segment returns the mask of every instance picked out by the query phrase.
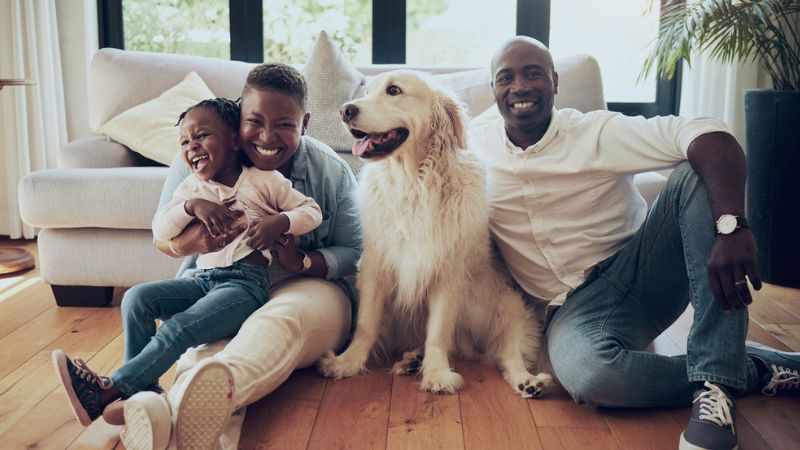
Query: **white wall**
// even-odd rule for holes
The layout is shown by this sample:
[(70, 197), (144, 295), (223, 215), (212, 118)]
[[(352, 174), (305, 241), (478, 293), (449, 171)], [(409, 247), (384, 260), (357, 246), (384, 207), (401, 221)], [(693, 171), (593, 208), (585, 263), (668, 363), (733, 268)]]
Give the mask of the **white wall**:
[(63, 77), (67, 118), (68, 136), (70, 141), (92, 134), (88, 125), (88, 100), (87, 96), (89, 79), (89, 65), (92, 57), (98, 48), (98, 21), (97, 17), (96, 0), (58, 0), (57, 5), (57, 12)]

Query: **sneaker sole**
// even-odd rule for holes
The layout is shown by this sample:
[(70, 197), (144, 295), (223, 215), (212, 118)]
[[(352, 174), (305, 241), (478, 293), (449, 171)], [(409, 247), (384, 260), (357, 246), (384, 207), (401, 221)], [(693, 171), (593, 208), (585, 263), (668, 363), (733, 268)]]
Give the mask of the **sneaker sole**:
[[(699, 447), (686, 441), (684, 437), (684, 433), (681, 433), (679, 445), (679, 450), (707, 450), (707, 449), (703, 447)], [(736, 445), (736, 446), (730, 449), (731, 450), (738, 450), (738, 445)]]
[(126, 450), (165, 450), (169, 444), (171, 428), (171, 416), (169, 408), (158, 394), (150, 392), (143, 392), (133, 396), (126, 401), (124, 412), (126, 426), (120, 436)]
[(88, 413), (81, 404), (72, 386), (71, 379), (67, 366), (67, 358), (65, 354), (62, 350), (54, 350), (51, 354), (51, 358), (54, 369), (59, 377), (60, 382), (66, 394), (71, 406), (74, 416), (82, 426), (86, 427), (90, 425), (92, 421)]
[(233, 381), (231, 371), (223, 364), (215, 361), (211, 361), (200, 368), (191, 381), (184, 394), (178, 411), (176, 427), (177, 445), (179, 449), (216, 449), (221, 434), (230, 419), (233, 409)]

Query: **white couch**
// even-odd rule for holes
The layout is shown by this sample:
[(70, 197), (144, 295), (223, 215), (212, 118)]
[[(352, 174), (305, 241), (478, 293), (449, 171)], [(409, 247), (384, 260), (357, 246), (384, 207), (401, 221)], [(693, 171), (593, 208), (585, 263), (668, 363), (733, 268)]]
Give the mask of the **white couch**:
[[(20, 200), (22, 219), (27, 223), (41, 229), (38, 240), (39, 262), (44, 280), (52, 285), (58, 305), (100, 306), (108, 304), (114, 286), (131, 286), (142, 282), (173, 277), (181, 261), (163, 255), (153, 246), (150, 225), (155, 212), (167, 168), (145, 158), (104, 136), (89, 136), (71, 142), (60, 151), (57, 169), (38, 171), (24, 178), (20, 184)], [(190, 56), (102, 49), (93, 57), (89, 87), (89, 124), (94, 131), (121, 112), (156, 97), (180, 81), (191, 71), (197, 72), (215, 95), (236, 99), (252, 64)], [(571, 107), (585, 111), (605, 108), (599, 68), (595, 60), (584, 55), (555, 61), (560, 83), (556, 107)], [(387, 65), (372, 65), (356, 68), (368, 78), (384, 71), (401, 67), (426, 71), (458, 93), (466, 103), (472, 117), (491, 106), (493, 101), (488, 82), (489, 69), (430, 68)], [(660, 188), (663, 177), (651, 175), (636, 180), (646, 197), (651, 200)], [(358, 164), (349, 154), (341, 153), (356, 169)]]

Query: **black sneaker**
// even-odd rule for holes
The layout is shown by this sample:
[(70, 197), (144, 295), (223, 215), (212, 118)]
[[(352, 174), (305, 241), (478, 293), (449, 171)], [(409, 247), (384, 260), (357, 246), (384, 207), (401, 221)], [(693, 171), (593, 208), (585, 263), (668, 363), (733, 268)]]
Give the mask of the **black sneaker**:
[(747, 341), (746, 350), (748, 356), (754, 359), (757, 365), (764, 365), (758, 369), (765, 371), (761, 392), (765, 395), (772, 396), (781, 390), (791, 390), (800, 391), (800, 353), (796, 352), (783, 352), (755, 342)]
[(680, 439), (679, 450), (734, 450), (738, 448), (738, 439), (735, 432), (734, 401), (725, 390), (713, 383), (705, 382), (703, 388), (694, 393), (693, 407), (690, 420)]
[(52, 355), (52, 361), (54, 368), (65, 391), (75, 416), (82, 426), (88, 426), (101, 415), (106, 404), (100, 400), (100, 391), (112, 388), (113, 383), (109, 378), (99, 376), (87, 366), (83, 360), (77, 358), (74, 362), (67, 357), (62, 350), (53, 350)]

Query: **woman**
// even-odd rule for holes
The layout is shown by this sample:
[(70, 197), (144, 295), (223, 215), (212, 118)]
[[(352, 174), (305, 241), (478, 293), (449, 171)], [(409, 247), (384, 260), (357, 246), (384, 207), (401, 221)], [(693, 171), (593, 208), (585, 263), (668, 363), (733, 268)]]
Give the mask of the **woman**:
[[(354, 275), (361, 250), (361, 233), (355, 200), (355, 179), (349, 167), (330, 147), (304, 135), (310, 115), (305, 111), (306, 85), (302, 75), (290, 66), (279, 64), (266, 64), (255, 67), (249, 74), (243, 91), (240, 133), (244, 151), (257, 169), (277, 170), (292, 181), (293, 187), (316, 201), (324, 214), (322, 224), (315, 230), (300, 237), (298, 243), (291, 239), (278, 240), (274, 245), (279, 263), (269, 266), (272, 298), (245, 321), (237, 335), (228, 342), (222, 341), (189, 350), (179, 361), (174, 385), (166, 397), (150, 392), (137, 394), (124, 403), (126, 428), (121, 436), (127, 448), (161, 448), (169, 439), (171, 423), (177, 428), (173, 436), (179, 447), (213, 447), (219, 441), (223, 448), (236, 447), (244, 414), (230, 416), (231, 412), (256, 401), (276, 389), (297, 368), (311, 365), (327, 350), (340, 348), (349, 336), (354, 292), (346, 277)], [(217, 251), (242, 230), (233, 230), (227, 235), (212, 237), (201, 224), (193, 224), (173, 240), (156, 242), (161, 251), (173, 257)], [(178, 156), (172, 163), (162, 194), (160, 207), (167, 203), (175, 188), (189, 172)], [(194, 265), (194, 258), (186, 258), (178, 276), (186, 276)], [(129, 313), (123, 303), (123, 316)], [(114, 415), (107, 409), (105, 417)]]

